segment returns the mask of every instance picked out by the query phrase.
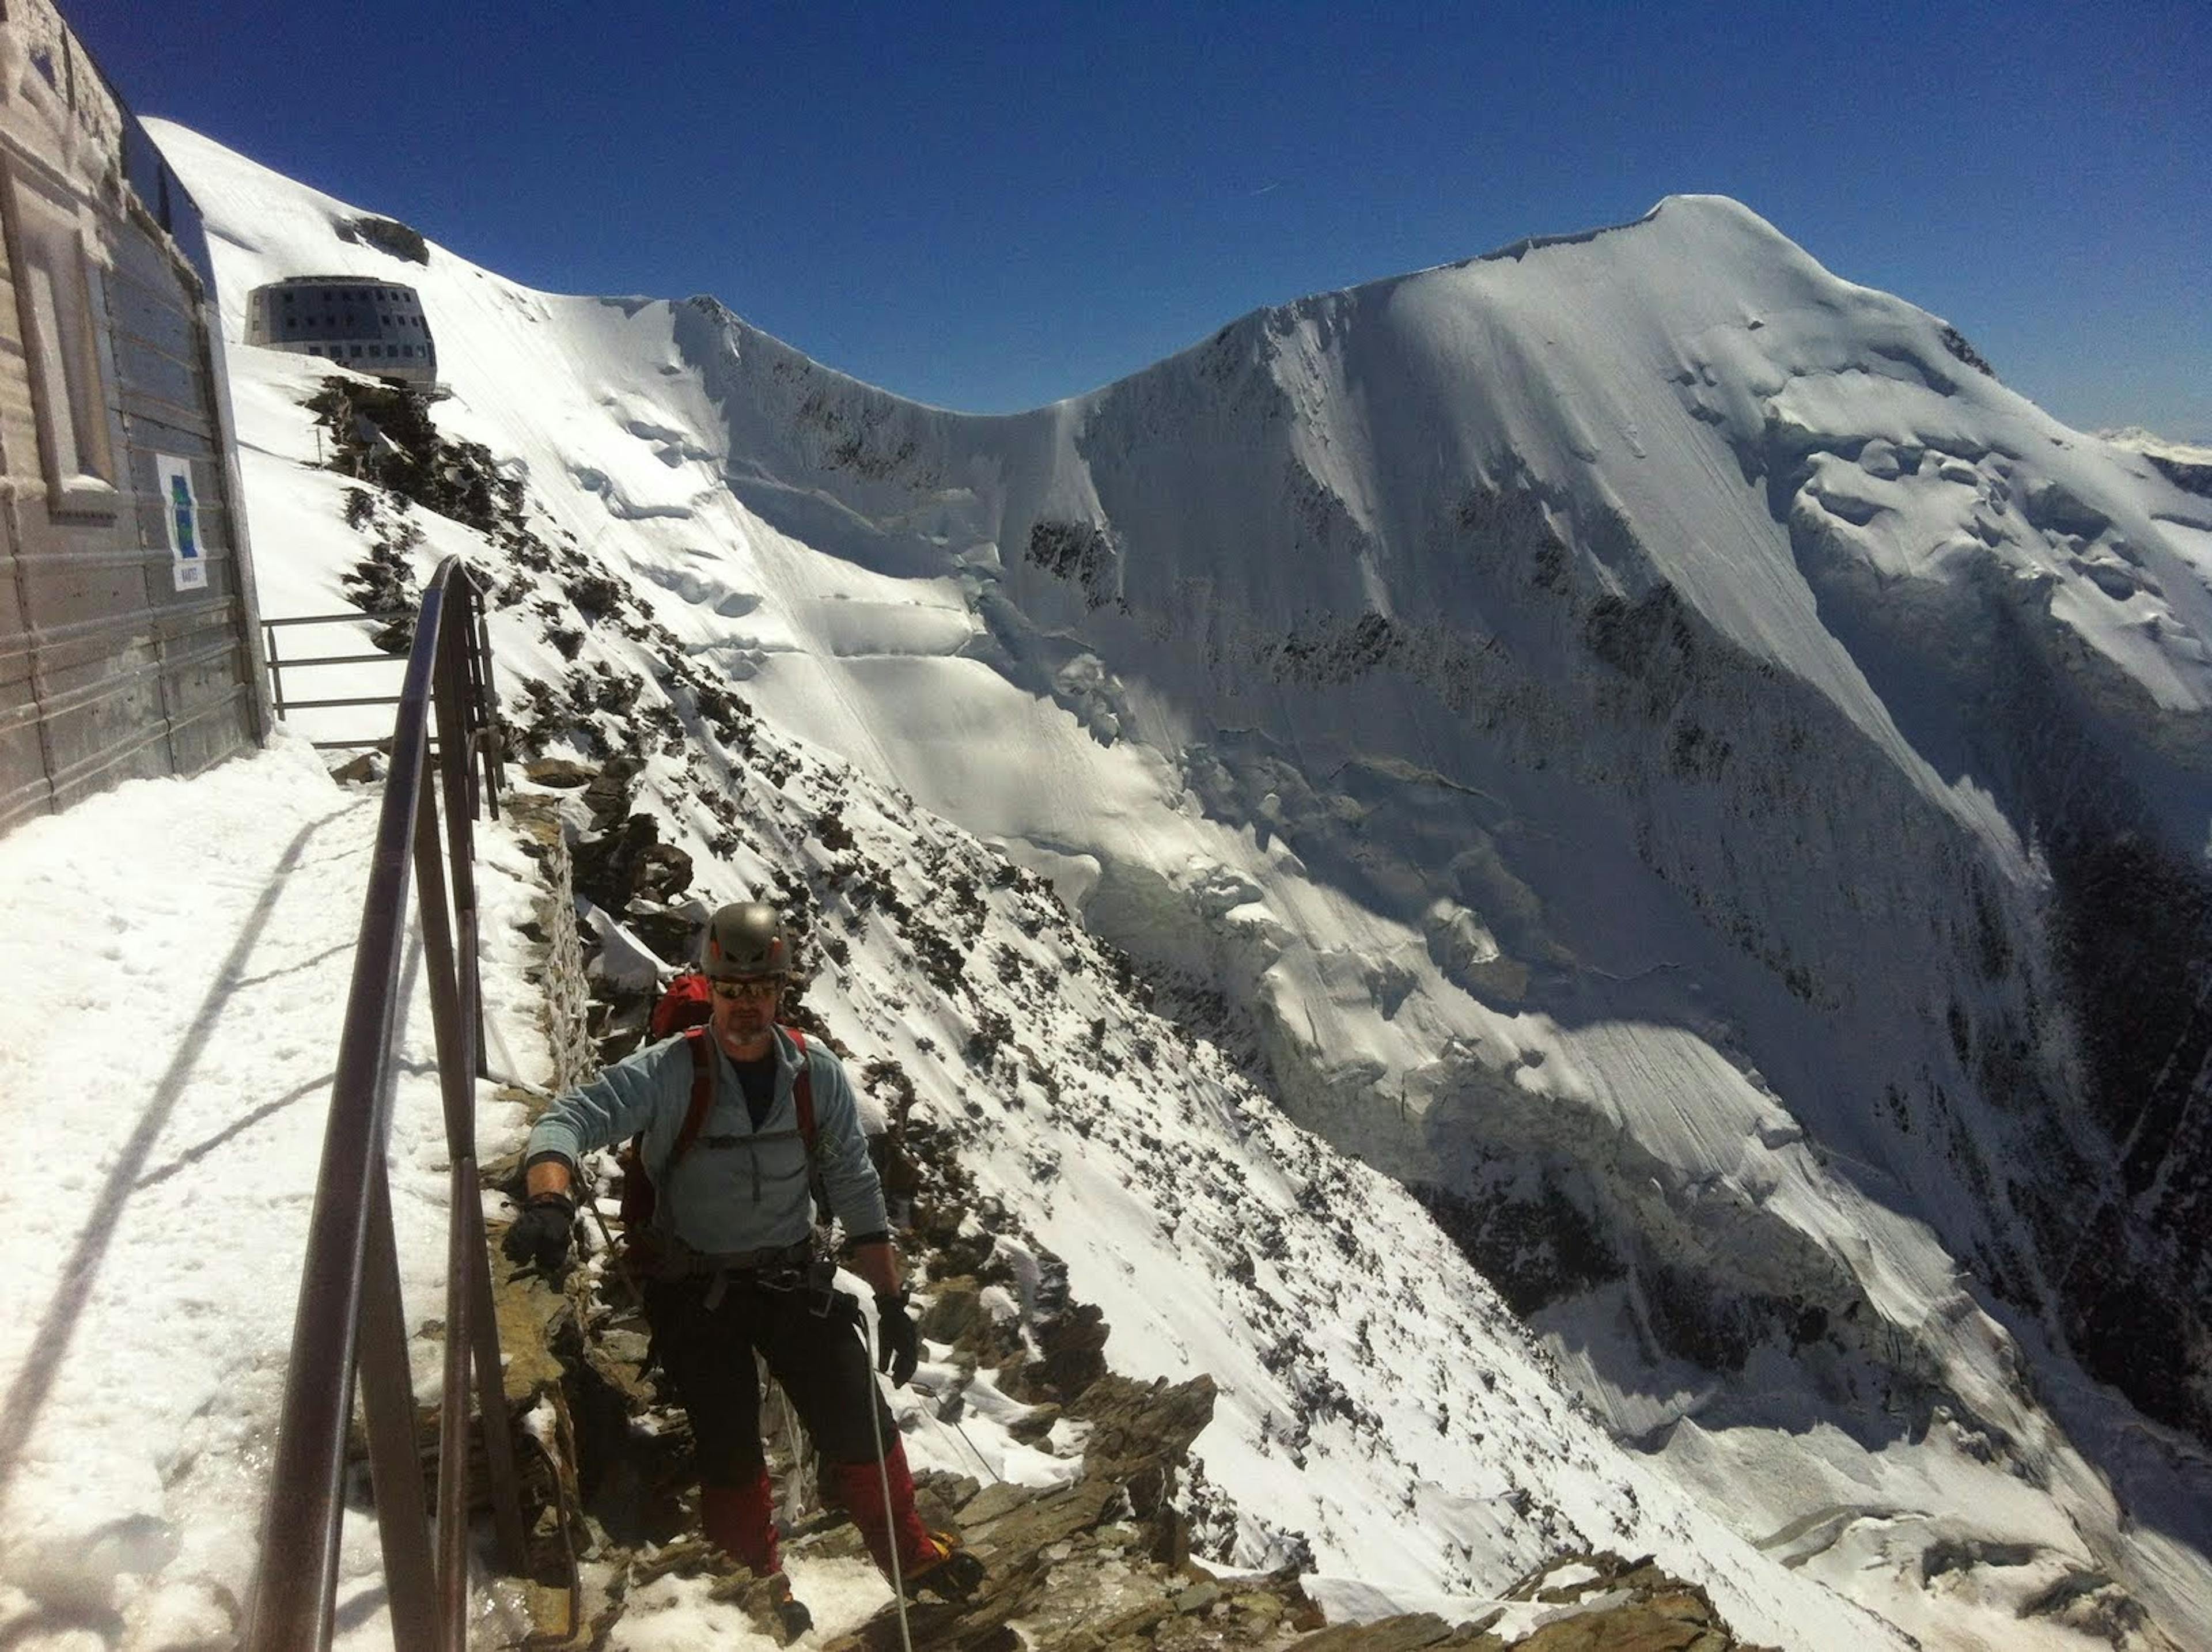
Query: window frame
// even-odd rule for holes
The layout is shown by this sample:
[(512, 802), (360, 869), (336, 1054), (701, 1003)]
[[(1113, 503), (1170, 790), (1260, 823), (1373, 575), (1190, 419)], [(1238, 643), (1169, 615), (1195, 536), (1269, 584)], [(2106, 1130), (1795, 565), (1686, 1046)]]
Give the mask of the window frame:
[[(0, 159), (0, 228), (4, 228), (10, 279), (50, 512), (114, 519), (121, 508), (118, 446), (113, 428), (113, 372), (104, 334), (106, 293), (76, 200), (70, 193), (9, 155)], [(66, 433), (57, 413), (67, 414)]]

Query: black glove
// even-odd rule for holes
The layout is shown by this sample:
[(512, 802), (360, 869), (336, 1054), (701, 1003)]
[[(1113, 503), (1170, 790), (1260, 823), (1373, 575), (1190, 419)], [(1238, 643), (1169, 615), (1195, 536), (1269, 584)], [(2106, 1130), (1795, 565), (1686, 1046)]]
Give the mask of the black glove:
[(905, 1386), (914, 1376), (919, 1361), (920, 1347), (917, 1327), (908, 1311), (904, 1292), (894, 1295), (878, 1295), (875, 1299), (878, 1325), (878, 1370), (890, 1375), (895, 1388)]
[(534, 1265), (549, 1274), (565, 1263), (571, 1242), (575, 1204), (565, 1193), (543, 1192), (532, 1196), (503, 1238), (502, 1253), (517, 1265)]

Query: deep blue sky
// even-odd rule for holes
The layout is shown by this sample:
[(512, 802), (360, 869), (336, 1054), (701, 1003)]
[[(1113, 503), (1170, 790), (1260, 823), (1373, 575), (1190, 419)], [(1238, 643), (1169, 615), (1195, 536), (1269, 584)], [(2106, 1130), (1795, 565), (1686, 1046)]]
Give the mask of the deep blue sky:
[(2079, 427), (2144, 422), (2169, 434), (2212, 440), (2212, 17), (2200, 0), (1924, 7), (1340, 5), (635, 3), (622, 6), (61, 0), (65, 10), (134, 108), (176, 119), (343, 199), (404, 219), (456, 251), (526, 283), (562, 291), (714, 296), (822, 361), (909, 396), (970, 410), (1008, 410), (1083, 392), (1179, 349), (1255, 307), (1476, 254), (1513, 240), (1632, 219), (1670, 191), (1720, 191), (1743, 200), (1842, 276), (1905, 295), (1955, 322), (2011, 383)]

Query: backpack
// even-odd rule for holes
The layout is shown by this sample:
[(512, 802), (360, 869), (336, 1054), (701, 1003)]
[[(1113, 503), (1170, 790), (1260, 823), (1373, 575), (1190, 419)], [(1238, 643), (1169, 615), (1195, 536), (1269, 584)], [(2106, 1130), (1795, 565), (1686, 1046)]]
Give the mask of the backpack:
[(653, 1007), (649, 1018), (649, 1037), (655, 1042), (690, 1027), (706, 1025), (711, 1014), (711, 990), (706, 975), (696, 969), (686, 969), (672, 978)]
[[(625, 1252), (633, 1266), (649, 1270), (654, 1259), (650, 1253), (658, 1247), (651, 1242), (658, 1195), (643, 1161), (643, 1133), (638, 1133), (617, 1154), (619, 1214), (625, 1230)], [(713, 1104), (714, 1084), (714, 1053), (708, 1027), (697, 1023), (684, 1028), (683, 1035), (693, 1066), (690, 1103), (663, 1174), (671, 1172), (699, 1137)], [(811, 1068), (805, 1034), (794, 1027), (781, 1029), (797, 1048), (801, 1060), (793, 1091), (798, 1129), (810, 1166), (816, 1152), (817, 1128), (811, 1087)], [(655, 1020), (675, 995), (674, 983), (654, 1011)], [(702, 985), (702, 1002), (704, 977), (693, 975)]]

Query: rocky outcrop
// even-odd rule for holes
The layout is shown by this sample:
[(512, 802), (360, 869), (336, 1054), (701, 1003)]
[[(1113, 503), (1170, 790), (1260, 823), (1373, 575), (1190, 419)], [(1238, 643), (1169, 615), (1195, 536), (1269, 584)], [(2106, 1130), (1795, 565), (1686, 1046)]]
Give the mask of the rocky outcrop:
[[(1103, 1517), (1070, 1526), (1087, 1505), (1077, 1487), (1050, 1497), (984, 1510), (970, 1543), (981, 1554), (988, 1533), (1018, 1536), (1024, 1564), (993, 1576), (975, 1601), (963, 1609), (910, 1609), (907, 1627), (914, 1645), (969, 1652), (1012, 1652), (1020, 1648), (1056, 1649), (1056, 1652), (1196, 1652), (1197, 1649), (1265, 1649), (1268, 1652), (1414, 1652), (1431, 1647), (1534, 1652), (1727, 1652), (1741, 1647), (1702, 1590), (1672, 1578), (1649, 1562), (1607, 1553), (1566, 1555), (1470, 1619), (1455, 1623), (1428, 1612), (1328, 1626), (1292, 1570), (1248, 1577), (1218, 1577), (1142, 1553), (1142, 1529), (1109, 1503)], [(889, 1652), (901, 1645), (896, 1616), (889, 1608), (860, 1631), (827, 1643), (835, 1652)]]
[[(1188, 1652), (1202, 1648), (1388, 1652), (1434, 1647), (1547, 1649), (1550, 1652), (1725, 1652), (1739, 1645), (1704, 1593), (1640, 1562), (1609, 1554), (1565, 1554), (1466, 1620), (1420, 1613), (1332, 1625), (1304, 1587), (1297, 1565), (1248, 1576), (1223, 1576), (1194, 1561), (1178, 1492), (1190, 1448), (1212, 1421), (1217, 1389), (1210, 1376), (1144, 1384), (1103, 1368), (1109, 1328), (1094, 1306), (1048, 1297), (1024, 1324), (1012, 1329), (981, 1307), (981, 1291), (999, 1277), (969, 1210), (942, 1197), (962, 1185), (957, 1166), (925, 1152), (921, 1171), (939, 1198), (924, 1204), (908, 1242), (926, 1271), (964, 1265), (971, 1272), (932, 1278), (922, 1328), (960, 1358), (1000, 1360), (1001, 1389), (1035, 1402), (1015, 1431), (1036, 1438), (1065, 1420), (1084, 1430), (1081, 1471), (1069, 1484), (1041, 1488), (931, 1473), (917, 1476), (918, 1502), (932, 1527), (955, 1533), (987, 1569), (983, 1584), (965, 1601), (910, 1603), (902, 1625), (891, 1605), (855, 1630), (823, 1643), (832, 1652), (890, 1652), (905, 1645), (983, 1652), (1048, 1647), (1074, 1652)], [(529, 1599), (538, 1646), (578, 1649), (603, 1644), (623, 1613), (676, 1579), (775, 1636), (774, 1592), (697, 1537), (680, 1494), (689, 1430), (659, 1403), (629, 1291), (613, 1273), (579, 1269), (556, 1284), (495, 1264), (510, 1412), (526, 1419), (526, 1491), (537, 1508)], [(857, 1557), (859, 1535), (841, 1513), (809, 1507), (787, 1536), (787, 1556)], [(777, 1472), (787, 1484), (804, 1469), (779, 1453)]]

